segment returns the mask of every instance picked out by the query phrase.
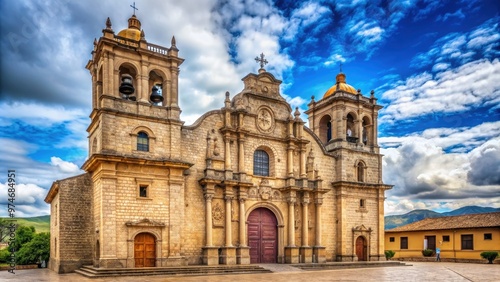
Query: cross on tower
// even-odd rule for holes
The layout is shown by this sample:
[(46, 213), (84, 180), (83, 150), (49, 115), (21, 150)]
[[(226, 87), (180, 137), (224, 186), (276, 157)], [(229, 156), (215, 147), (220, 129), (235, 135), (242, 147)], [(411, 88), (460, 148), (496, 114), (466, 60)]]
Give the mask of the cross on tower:
[(135, 15), (135, 11), (139, 9), (137, 7), (136, 9), (135, 2), (132, 3), (134, 4), (129, 6), (133, 8), (133, 15)]
[(342, 73), (342, 62), (340, 62), (340, 73)]
[(259, 59), (259, 56), (256, 57), (255, 60), (257, 63), (260, 63), (260, 68), (263, 69), (266, 63), (267, 65), (268, 61), (263, 57), (265, 56), (262, 52)]

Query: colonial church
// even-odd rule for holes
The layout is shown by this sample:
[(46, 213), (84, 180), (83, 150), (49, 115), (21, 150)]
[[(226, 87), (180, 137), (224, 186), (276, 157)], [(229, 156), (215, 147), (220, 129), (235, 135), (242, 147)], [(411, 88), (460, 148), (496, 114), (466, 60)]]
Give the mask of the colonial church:
[(257, 73), (250, 73), (243, 78), (243, 89), (235, 95), (226, 92), (220, 109), (206, 112), (192, 126), (182, 122), (179, 96), (190, 94), (179, 92), (178, 77), (183, 62), (173, 37), (169, 48), (147, 42), (139, 20), (135, 15), (128, 20), (128, 28), (115, 33), (108, 17), (101, 39), (95, 41), (91, 59), (86, 66), (92, 77), (92, 110), (88, 127), (89, 155), (83, 166), (85, 174), (54, 182), (44, 200), (51, 205), (51, 239), (50, 268), (60, 273), (70, 272), (86, 264), (102, 268), (126, 268), (195, 265), (274, 263), (301, 263), (384, 260), (384, 192), (392, 187), (382, 183), (382, 159), (377, 142), (377, 119), (380, 108), (372, 92), (368, 97), (346, 83), (346, 74), (339, 73), (329, 89), (312, 97), (306, 112), (309, 126), (302, 120), (298, 109), (293, 109), (280, 94), (280, 81), (264, 69), (266, 62), (263, 55), (255, 59), (261, 63)]

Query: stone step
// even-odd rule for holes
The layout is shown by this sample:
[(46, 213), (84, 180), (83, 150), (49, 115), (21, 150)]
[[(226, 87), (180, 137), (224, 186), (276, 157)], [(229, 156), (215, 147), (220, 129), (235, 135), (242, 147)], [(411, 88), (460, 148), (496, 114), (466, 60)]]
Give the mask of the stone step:
[(178, 276), (199, 275), (230, 274), (255, 273), (269, 273), (273, 272), (257, 265), (246, 265), (244, 266), (196, 266), (174, 267), (160, 267), (138, 268), (95, 268), (92, 266), (85, 266), (75, 271), (77, 273), (86, 277), (92, 278), (105, 277), (130, 276), (139, 276), (162, 275)]
[(303, 270), (315, 270), (330, 269), (328, 270), (334, 269), (357, 268), (361, 268), (382, 267), (405, 266), (412, 266), (405, 263), (393, 261), (387, 261), (385, 262), (335, 262), (325, 263), (303, 264), (296, 264), (292, 265)]

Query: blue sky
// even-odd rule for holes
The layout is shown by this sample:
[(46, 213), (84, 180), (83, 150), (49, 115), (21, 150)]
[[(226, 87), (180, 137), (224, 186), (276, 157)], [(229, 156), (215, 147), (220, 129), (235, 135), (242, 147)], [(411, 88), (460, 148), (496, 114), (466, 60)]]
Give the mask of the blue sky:
[[(368, 96), (372, 89), (383, 108), (379, 114), (379, 141), (384, 158), (384, 183), (396, 185), (386, 195), (386, 214), (398, 214), (421, 208), (442, 212), (468, 205), (500, 207), (500, 3), (496, 1), (441, 1), (437, 0), (377, 1), (273, 1), (269, 0), (199, 1), (169, 1), (137, 0), (137, 13), (148, 42), (170, 47), (170, 38), (175, 35), (180, 54), (186, 60), (181, 67), (179, 86), (180, 92), (181, 119), (191, 124), (206, 111), (222, 107), (226, 90), (233, 96), (243, 88), (241, 78), (259, 68), (253, 59), (263, 51), (269, 63), (265, 68), (282, 80), (282, 95), (295, 107), (306, 110), (312, 95), (317, 101), (333, 85), (341, 63), (348, 83)], [(91, 109), (91, 77), (85, 66), (90, 57), (94, 39), (101, 37), (107, 16), (111, 19), (115, 33), (127, 27), (127, 20), (133, 12), (130, 3), (122, 1), (83, 1), (53, 0), (39, 1), (7, 0), (0, 3), (3, 14), (1, 18), (0, 153), (0, 179), (2, 190), (6, 192), (6, 171), (11, 168), (17, 171), (17, 216), (48, 215), (49, 209), (43, 200), (53, 181), (82, 173), (80, 168), (87, 156), (87, 128)], [(0, 216), (7, 215), (6, 209), (1, 209)], [(6, 204), (6, 193), (0, 203)]]

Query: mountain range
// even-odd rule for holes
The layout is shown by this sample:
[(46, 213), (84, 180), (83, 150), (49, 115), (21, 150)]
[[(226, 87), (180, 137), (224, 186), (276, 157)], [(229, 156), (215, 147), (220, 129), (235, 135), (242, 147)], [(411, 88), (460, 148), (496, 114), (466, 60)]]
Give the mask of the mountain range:
[(450, 216), (462, 215), (469, 214), (486, 213), (491, 212), (500, 212), (500, 208), (485, 207), (475, 206), (467, 206), (448, 212), (439, 213), (431, 210), (421, 209), (412, 211), (402, 215), (395, 215), (385, 216), (385, 230), (391, 229), (418, 221), (427, 218)]

